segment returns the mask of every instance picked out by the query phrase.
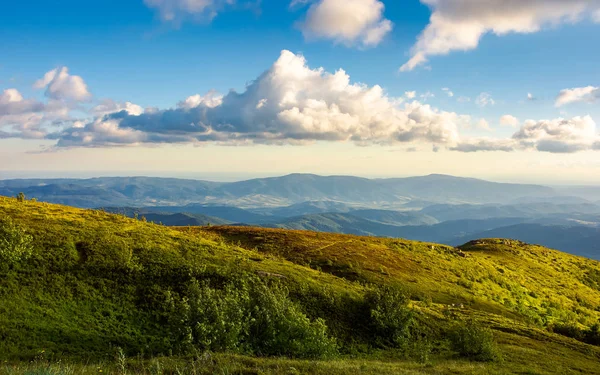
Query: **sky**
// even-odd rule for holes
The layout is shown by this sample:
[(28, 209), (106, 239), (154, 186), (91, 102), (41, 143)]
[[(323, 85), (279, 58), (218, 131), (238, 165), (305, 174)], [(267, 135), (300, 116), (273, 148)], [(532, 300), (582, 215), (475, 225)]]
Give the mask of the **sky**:
[(58, 3), (36, 0), (26, 2), (7, 2), (0, 13), (0, 178), (127, 175), (173, 176), (228, 180), (293, 173), (341, 174), (374, 177), (408, 176), (441, 173), (503, 181), (561, 184), (600, 184), (600, 63), (600, 0), (146, 0), (86, 2), (65, 0)]

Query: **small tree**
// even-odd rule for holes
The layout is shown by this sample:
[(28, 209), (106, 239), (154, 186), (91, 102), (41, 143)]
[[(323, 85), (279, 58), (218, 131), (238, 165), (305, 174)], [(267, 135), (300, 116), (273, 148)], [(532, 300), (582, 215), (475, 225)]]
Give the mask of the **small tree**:
[(24, 202), (26, 199), (25, 194), (22, 192), (20, 192), (16, 197), (17, 201), (20, 202)]
[(0, 262), (7, 264), (13, 264), (29, 258), (32, 254), (33, 250), (32, 241), (33, 243), (33, 237), (25, 232), (22, 228), (14, 223), (11, 218), (0, 220)]
[(493, 361), (500, 358), (491, 329), (480, 327), (473, 321), (469, 321), (465, 324), (460, 324), (454, 327), (449, 333), (449, 340), (452, 349), (457, 352), (460, 356), (472, 359), (478, 361)]

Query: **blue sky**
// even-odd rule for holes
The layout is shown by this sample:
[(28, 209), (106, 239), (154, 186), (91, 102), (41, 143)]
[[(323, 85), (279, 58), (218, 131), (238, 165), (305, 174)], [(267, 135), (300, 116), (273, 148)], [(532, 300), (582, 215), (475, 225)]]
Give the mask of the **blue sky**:
[[(157, 173), (170, 170), (167, 163), (185, 154), (186, 160), (205, 159), (207, 153), (221, 161), (211, 169), (193, 162), (175, 173), (247, 173), (251, 167), (259, 175), (302, 171), (328, 174), (403, 175), (443, 172), (504, 180), (535, 179), (556, 181), (553, 170), (563, 168), (566, 177), (579, 182), (597, 181), (589, 175), (599, 175), (600, 155), (596, 123), (600, 117), (600, 48), (600, 5), (594, 0), (575, 0), (571, 2), (525, 0), (523, 8), (507, 9), (506, 1), (406, 0), (313, 0), (294, 5), (282, 0), (243, 1), (230, 5), (220, 0), (157, 0), (107, 1), (91, 3), (70, 0), (52, 4), (46, 1), (9, 2), (0, 14), (0, 90), (16, 90), (23, 101), (18, 108), (14, 100), (0, 109), (0, 168), (6, 176), (51, 170), (57, 173)], [(300, 88), (293, 94), (308, 101), (285, 109), (297, 109), (303, 117), (283, 118), (274, 101), (285, 99), (268, 83), (288, 78), (274, 68), (285, 50), (290, 51), (289, 65), (300, 59), (307, 72), (323, 67), (323, 76), (314, 83), (321, 86)], [(321, 81), (341, 68), (347, 73), (350, 85), (360, 83), (367, 90), (379, 84), (383, 89), (379, 104), (363, 111), (363, 102), (347, 92), (340, 94)], [(95, 109), (109, 99), (116, 114), (125, 108), (118, 103), (132, 102), (141, 110), (126, 113), (127, 119), (111, 120), (111, 135), (97, 132), (108, 112)], [(203, 96), (212, 90), (225, 96), (217, 108), (201, 100), (195, 107), (177, 105), (194, 94)], [(165, 112), (185, 121), (197, 121), (214, 136), (162, 121)], [(422, 160), (404, 168), (372, 168), (373, 161), (380, 165), (392, 162), (390, 154), (400, 161)], [(36, 89), (33, 85), (47, 73), (66, 66), (64, 85), (58, 75)], [(308, 166), (297, 161), (316, 150), (326, 162)], [(370, 161), (356, 171), (349, 155), (369, 155)], [(388, 24), (394, 25), (367, 43), (367, 32)], [(239, 98), (226, 96), (230, 89), (244, 94), (245, 109), (238, 114)], [(502, 164), (503, 159), (526, 160), (519, 171)], [(245, 87), (256, 80), (263, 97), (252, 97)], [(313, 101), (324, 102), (329, 112), (314, 115)], [(286, 161), (284, 168), (263, 160), (265, 154)], [(413, 68), (403, 68), (418, 52), (425, 56)], [(131, 155), (144, 155), (164, 161), (145, 164)], [(510, 115), (516, 119), (512, 125), (501, 124), (500, 117)], [(332, 108), (337, 108), (352, 121), (342, 122)], [(95, 161), (103, 155), (121, 155), (117, 160)], [(381, 117), (395, 118), (382, 125), (372, 119)], [(175, 18), (169, 20), (164, 9), (175, 10)], [(204, 107), (203, 118), (189, 117)], [(90, 158), (87, 166), (71, 162)], [(356, 14), (373, 16), (363, 23)], [(261, 74), (269, 70), (273, 74), (261, 81)], [(429, 109), (457, 116), (424, 112)], [(433, 14), (445, 23), (435, 25)], [(419, 103), (406, 110), (410, 102)]]

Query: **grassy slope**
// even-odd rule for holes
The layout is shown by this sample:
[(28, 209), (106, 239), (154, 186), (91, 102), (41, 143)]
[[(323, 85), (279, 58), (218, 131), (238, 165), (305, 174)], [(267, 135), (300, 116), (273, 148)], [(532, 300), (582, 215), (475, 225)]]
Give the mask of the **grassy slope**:
[[(313, 362), (217, 355), (217, 359), (236, 369), (277, 374), (290, 373), (289, 367), (312, 373), (474, 373), (599, 373), (600, 349), (541, 329), (540, 321), (574, 320), (587, 326), (599, 319), (600, 291), (585, 285), (586, 273), (593, 269), (600, 271), (600, 263), (539, 247), (497, 240), (465, 246), (466, 258), (455, 249), (446, 246), (399, 240), (294, 231), (225, 227), (172, 229), (101, 212), (33, 202), (18, 203), (14, 199), (0, 198), (0, 217), (9, 216), (35, 236), (36, 242), (34, 262), (57, 265), (42, 275), (23, 269), (20, 278), (0, 279), (0, 359), (28, 357), (44, 349), (55, 354), (74, 354), (92, 347), (102, 347), (110, 352), (110, 346), (143, 346), (144, 341), (155, 339), (145, 331), (144, 323), (148, 317), (138, 310), (131, 289), (136, 285), (123, 283), (108, 274), (81, 275), (64, 266), (65, 262), (80, 262), (76, 249), (55, 249), (55, 244), (63, 242), (75, 243), (109, 233), (128, 245), (140, 264), (159, 263), (162, 268), (188, 267), (245, 269), (251, 272), (261, 271), (284, 275), (287, 283), (336, 295), (361, 295), (365, 283), (402, 283), (412, 290), (416, 299), (412, 305), (421, 313), (420, 317), (433, 329), (450, 323), (454, 317), (470, 316), (493, 328), (505, 362), (480, 364), (454, 359), (449, 352), (441, 350), (432, 357), (430, 366), (395, 359), (394, 352), (373, 352), (330, 362)], [(93, 366), (77, 372), (95, 372), (97, 367)], [(11, 373), (8, 368), (0, 369), (0, 373)], [(463, 303), (465, 308), (447, 306)]]
[(586, 285), (589, 271), (600, 270), (599, 262), (536, 246), (508, 240), (491, 239), (465, 245), (459, 250), (445, 245), (431, 244), (404, 240), (309, 232), (238, 227), (194, 228), (201, 234), (211, 233), (227, 239), (231, 243), (266, 254), (276, 255), (295, 263), (348, 279), (376, 283), (400, 281), (419, 295), (432, 298), (434, 302), (445, 304), (464, 304), (471, 308), (510, 317), (519, 316), (534, 321), (575, 320), (584, 325), (591, 325), (600, 319), (600, 290)]

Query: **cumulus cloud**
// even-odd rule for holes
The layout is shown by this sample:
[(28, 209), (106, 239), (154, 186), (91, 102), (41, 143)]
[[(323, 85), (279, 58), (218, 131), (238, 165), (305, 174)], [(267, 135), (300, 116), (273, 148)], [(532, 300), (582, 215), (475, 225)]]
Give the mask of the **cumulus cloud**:
[(378, 45), (393, 28), (393, 23), (384, 17), (384, 4), (378, 0), (319, 0), (308, 8), (305, 20), (299, 25), (306, 39), (320, 38), (333, 40), (344, 45), (359, 45), (365, 47), (372, 47)]
[(0, 96), (0, 116), (17, 115), (33, 112), (39, 112), (43, 111), (45, 107), (43, 103), (32, 100), (26, 100), (18, 90), (13, 88), (4, 90)]
[(419, 36), (411, 51), (411, 58), (399, 70), (404, 71), (409, 71), (427, 62), (430, 56), (445, 55), (455, 51), (464, 51), (476, 49), (483, 35), (491, 33), (501, 36), (511, 33), (532, 33), (540, 31), (543, 27), (567, 23), (573, 23), (590, 16), (595, 22), (600, 22), (600, 3), (596, 0), (421, 0), (422, 3), (430, 7), (432, 11), (429, 24)]
[(556, 107), (560, 107), (571, 103), (578, 102), (593, 102), (600, 99), (600, 87), (588, 86), (579, 88), (565, 89), (561, 91), (556, 99), (555, 104)]
[(500, 119), (500, 124), (504, 126), (517, 127), (519, 124), (520, 123), (518, 119), (515, 117), (511, 115), (503, 115)]
[(44, 77), (35, 82), (34, 88), (39, 89), (45, 89), (46, 96), (52, 99), (59, 100), (85, 101), (90, 99), (91, 95), (84, 80), (80, 76), (70, 75), (67, 67), (60, 67), (47, 72)]
[(18, 90), (12, 88), (4, 90), (0, 96), (0, 138), (14, 138), (35, 139), (44, 138), (47, 133), (43, 128), (44, 123), (60, 120), (67, 118), (68, 112), (68, 108), (61, 101), (51, 100), (47, 103), (43, 103), (33, 99), (25, 99)]
[(219, 94), (215, 91), (211, 91), (204, 95), (197, 94), (190, 96), (184, 100), (178, 103), (178, 107), (181, 108), (189, 109), (203, 105), (209, 108), (213, 108), (221, 105), (223, 100), (223, 96)]
[(92, 108), (90, 112), (94, 115), (100, 117), (109, 114), (124, 111), (132, 115), (139, 115), (145, 111), (141, 106), (134, 104), (130, 102), (116, 102), (111, 99), (105, 99), (100, 103)]
[(569, 119), (560, 118), (551, 120), (526, 120), (519, 130), (509, 139), (474, 138), (460, 141), (452, 150), (469, 152), (482, 151), (498, 151), (531, 150), (554, 153), (571, 153), (588, 150), (599, 150), (600, 138), (597, 132), (596, 124), (590, 116), (582, 116)]
[(465, 152), (470, 153), (470, 152), (489, 151), (495, 151), (510, 152), (516, 150), (517, 142), (511, 139), (504, 139), (482, 138), (474, 138), (470, 139), (463, 140), (456, 145), (450, 148), (453, 151)]
[[(72, 112), (79, 115), (85, 107), (70, 104), (73, 96), (58, 95), (56, 100), (50, 96), (43, 102), (25, 98), (17, 89), (6, 89), (0, 95), (0, 138), (50, 139), (57, 141), (54, 148), (127, 146), (169, 143), (201, 144), (207, 142), (218, 144), (289, 144), (298, 145), (319, 141), (352, 142), (359, 145), (386, 145), (403, 143), (421, 149), (432, 147), (436, 151), (447, 149), (462, 152), (530, 150), (558, 153), (600, 149), (600, 141), (594, 120), (590, 116), (544, 120), (526, 120), (510, 138), (501, 139), (460, 137), (459, 129), (491, 130), (486, 120), (475, 121), (469, 116), (440, 110), (416, 100), (416, 92), (407, 92), (401, 97), (390, 96), (380, 87), (351, 82), (350, 76), (343, 70), (328, 72), (321, 68), (311, 68), (303, 56), (283, 50), (280, 56), (270, 68), (253, 81), (241, 92), (231, 91), (223, 96), (213, 91), (203, 95), (193, 95), (181, 101), (172, 109), (143, 108), (130, 102), (118, 102), (108, 99), (95, 104), (83, 117), (72, 117)], [(510, 115), (504, 115), (500, 121), (503, 125), (518, 126), (520, 121)], [(55, 77), (49, 76), (40, 87), (50, 86)], [(490, 103), (493, 99), (485, 95), (477, 101)]]
[(114, 113), (89, 123), (83, 128), (68, 129), (55, 137), (60, 139), (58, 146), (70, 146), (109, 145), (135, 143), (192, 142), (298, 144), (320, 140), (333, 141), (350, 141), (360, 144), (389, 144), (403, 142), (431, 143), (443, 146), (455, 144), (458, 139), (458, 127), (471, 121), (470, 117), (442, 111), (415, 101), (403, 104), (403, 98), (388, 97), (380, 86), (369, 86), (357, 83), (351, 83), (349, 75), (343, 69), (330, 74), (321, 68), (311, 70), (303, 56), (283, 51), (271, 68), (261, 75), (240, 93), (233, 91), (222, 97), (214, 93), (190, 97), (173, 109), (132, 114)]

